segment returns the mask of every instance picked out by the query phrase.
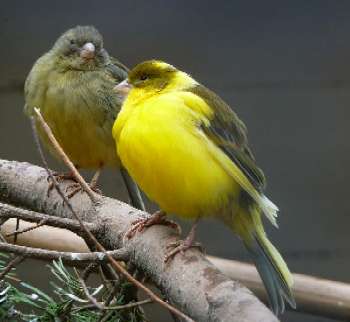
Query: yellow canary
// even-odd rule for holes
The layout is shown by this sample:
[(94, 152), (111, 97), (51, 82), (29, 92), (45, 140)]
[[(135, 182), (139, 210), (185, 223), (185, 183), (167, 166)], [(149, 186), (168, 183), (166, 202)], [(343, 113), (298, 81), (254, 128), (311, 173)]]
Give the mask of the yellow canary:
[[(113, 127), (113, 136), (117, 144), (117, 151), (122, 163), (133, 178), (150, 199), (156, 202), (165, 213), (172, 213), (184, 218), (197, 220), (203, 217), (214, 217), (220, 219), (240, 237), (253, 259), (268, 293), (271, 306), (276, 315), (283, 312), (285, 307), (284, 299), (294, 308), (295, 304), (291, 290), (292, 276), (280, 254), (267, 238), (262, 223), (263, 214), (276, 226), (277, 208), (263, 193), (265, 182), (264, 174), (257, 166), (248, 145), (246, 127), (228, 105), (214, 93), (197, 82), (187, 74), (164, 62), (151, 60), (141, 63), (131, 70), (127, 79), (116, 86), (115, 91), (128, 95)], [(189, 235), (182, 244), (178, 246), (172, 254), (192, 246), (195, 225)], [(144, 226), (149, 226), (152, 219), (144, 220)]]
[[(122, 104), (122, 98), (117, 96), (113, 91), (113, 87), (127, 77), (128, 69), (115, 59), (109, 56), (103, 45), (103, 39), (100, 33), (92, 26), (78, 26), (67, 31), (58, 38), (51, 50), (38, 59), (32, 68), (25, 82), (25, 113), (32, 116), (34, 107), (40, 108), (42, 114), (59, 142), (70, 159), (77, 167), (89, 169), (99, 169), (106, 166), (113, 167), (121, 165), (116, 154), (115, 145), (111, 132), (113, 124)], [(136, 186), (126, 172), (122, 169), (122, 174), (134, 206), (143, 209), (143, 204)], [(46, 147), (56, 156), (56, 152), (52, 147), (40, 126), (37, 126), (39, 134)]]

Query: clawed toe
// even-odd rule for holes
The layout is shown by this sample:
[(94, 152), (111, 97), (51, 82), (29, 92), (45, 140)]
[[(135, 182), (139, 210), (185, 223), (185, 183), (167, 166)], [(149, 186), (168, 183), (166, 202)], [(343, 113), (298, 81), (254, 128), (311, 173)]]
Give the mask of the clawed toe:
[(46, 194), (47, 197), (49, 197), (52, 190), (53, 190), (54, 186), (54, 182), (50, 180), (49, 182), (49, 176), (47, 179), (49, 183), (48, 188)]
[[(59, 183), (65, 180), (71, 180), (74, 182), (67, 186), (65, 191), (67, 194), (66, 198), (70, 199), (79, 192), (83, 192), (83, 188), (81, 186), (79, 182), (78, 183), (75, 176), (72, 172), (60, 174), (56, 172), (55, 171), (52, 175), (56, 180)], [(97, 180), (99, 176), (100, 170), (98, 170), (94, 176), (90, 184), (89, 185), (92, 190), (96, 193), (102, 195), (102, 191), (101, 190), (97, 188)], [(50, 183), (49, 184), (47, 192), (47, 196), (49, 196), (51, 191), (54, 187), (55, 185), (50, 176), (48, 176), (46, 180)]]
[(174, 258), (175, 255), (179, 253), (183, 254), (190, 248), (198, 248), (202, 253), (203, 249), (203, 248), (201, 244), (197, 242), (190, 242), (190, 241), (186, 239), (184, 240), (179, 240), (172, 242), (169, 243), (166, 247), (167, 251), (168, 251), (165, 256), (164, 261), (166, 263), (170, 260)]
[[(196, 228), (199, 220), (198, 218), (193, 225), (188, 235), (185, 240), (179, 240), (172, 242), (169, 243), (166, 248), (167, 250), (166, 257), (165, 255), (164, 262), (166, 263), (175, 256), (179, 252), (183, 254), (184, 252), (190, 248), (195, 247), (200, 249), (200, 251), (204, 251), (200, 243), (194, 241)], [(174, 248), (171, 250), (169, 249)]]
[(180, 226), (175, 222), (171, 220), (167, 220), (163, 222), (163, 225), (165, 225), (175, 230), (176, 230), (177, 234), (180, 235), (181, 235), (182, 231)]
[(140, 232), (144, 230), (145, 227), (147, 227), (147, 219), (150, 219), (148, 218), (146, 219), (138, 219), (133, 222), (132, 223), (132, 227), (125, 233), (125, 237), (128, 239), (132, 238), (136, 233), (136, 232)]
[[(71, 191), (67, 194), (67, 198), (69, 199), (71, 198), (79, 192), (81, 193), (84, 191), (82, 187), (79, 183), (74, 183), (68, 186), (67, 185), (66, 191), (67, 193), (70, 189)], [(96, 193), (100, 195), (102, 195), (102, 191), (96, 187), (89, 184), (90, 188)]]
[(172, 249), (177, 247), (181, 244), (182, 240), (175, 240), (177, 241), (169, 242), (166, 246), (166, 248), (167, 250)]
[(70, 199), (79, 192), (82, 192), (83, 190), (80, 184), (78, 183), (74, 183), (72, 184), (67, 186), (66, 188), (67, 198)]
[[(58, 183), (59, 183), (65, 180), (72, 180), (76, 182), (76, 180), (74, 174), (70, 172), (66, 173), (63, 173), (53, 172), (52, 175)], [(52, 179), (51, 180), (51, 176), (49, 176), (48, 175), (47, 180), (49, 183), (49, 185), (47, 191), (47, 195), (48, 197), (55, 186), (55, 185)]]
[(141, 232), (147, 227), (148, 227), (159, 224), (159, 225), (163, 225), (168, 226), (176, 230), (178, 234), (181, 234), (181, 229), (179, 225), (173, 221), (169, 220), (164, 216), (166, 216), (165, 212), (161, 211), (158, 211), (154, 213), (154, 214), (147, 218), (139, 219), (135, 221), (132, 223), (132, 227), (126, 232), (125, 237), (129, 239), (133, 237), (136, 233), (137, 232)]

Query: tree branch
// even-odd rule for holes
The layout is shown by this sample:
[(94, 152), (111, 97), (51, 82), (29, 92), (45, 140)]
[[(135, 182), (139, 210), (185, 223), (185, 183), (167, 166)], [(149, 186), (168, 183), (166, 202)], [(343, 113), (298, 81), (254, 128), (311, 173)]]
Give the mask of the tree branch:
[(6, 234), (6, 237), (9, 237), (14, 236), (14, 238), (17, 242), (18, 235), (22, 234), (23, 233), (28, 232), (32, 230), (34, 230), (40, 227), (45, 225), (45, 219), (44, 219), (35, 225), (28, 227), (24, 229), (19, 229), (19, 220), (17, 217), (17, 223), (16, 228), (13, 232)]
[(10, 260), (10, 261), (5, 268), (1, 271), (0, 276), (0, 281), (4, 279), (4, 278), (13, 268), (24, 260), (24, 256), (20, 255)]
[[(350, 285), (345, 283), (299, 274), (293, 274), (294, 281), (293, 290), (296, 300), (298, 304), (297, 311), (344, 321), (350, 320)], [(49, 227), (43, 227), (36, 230), (35, 233), (25, 233), (18, 241), (23, 245), (35, 245), (42, 248), (55, 249), (74, 252), (87, 252), (89, 251), (85, 243), (75, 234), (65, 230), (59, 230), (60, 234), (56, 234), (55, 228)], [(263, 285), (254, 265), (226, 259), (210, 256), (206, 257), (222, 272), (229, 277), (240, 282), (254, 292), (263, 302), (267, 303), (268, 299)], [(14, 229), (16, 224), (14, 220), (8, 220), (1, 228), (4, 233), (10, 232)], [(31, 225), (22, 221), (21, 226)], [(55, 234), (54, 238), (47, 237)], [(63, 238), (58, 240), (57, 237)], [(63, 241), (67, 242), (64, 245)]]
[[(68, 229), (73, 232), (78, 234), (82, 236), (83, 230), (78, 221), (70, 219), (64, 218), (55, 217), (40, 213), (24, 209), (7, 204), (0, 202), (0, 218), (6, 219), (11, 218), (15, 218), (22, 219), (29, 222), (40, 223), (44, 221), (46, 225), (55, 226), (53, 227)], [(86, 227), (94, 234), (99, 228), (97, 224), (85, 223)], [(29, 229), (28, 227), (25, 229)]]
[(125, 249), (121, 248), (113, 251), (101, 252), (84, 252), (80, 253), (54, 251), (45, 249), (37, 248), (15, 245), (7, 243), (0, 242), (0, 251), (21, 255), (27, 257), (44, 260), (57, 260), (60, 258), (63, 260), (73, 262), (97, 262), (101, 263), (107, 261), (107, 253), (114, 258), (114, 259), (124, 261), (128, 259), (128, 255)]
[[(67, 230), (45, 225), (34, 230), (29, 231), (19, 235), (17, 244), (32, 247), (58, 251), (71, 252), (90, 252), (84, 240), (76, 234)], [(9, 234), (15, 229), (16, 223), (16, 219), (10, 219), (0, 226), (0, 230), (2, 234)], [(21, 221), (20, 227), (25, 229), (31, 227), (35, 224), (22, 220)], [(0, 241), (13, 243), (13, 236), (7, 236), (6, 239)]]
[[(85, 225), (83, 221), (75, 210), (57, 182), (48, 166), (47, 161), (42, 150), (37, 131), (34, 116), (31, 120), (35, 141), (49, 177), (53, 183), (57, 192), (68, 208), (73, 218), (77, 220), (85, 233), (85, 240), (90, 248), (95, 248), (102, 252), (104, 252), (112, 267), (126, 278), (130, 282), (135, 286), (144, 292), (157, 303), (164, 307), (174, 314), (188, 322), (194, 322), (191, 318), (173, 306), (162, 299), (156, 294), (132, 276), (122, 265), (106, 252), (104, 247)], [(64, 162), (71, 170), (77, 180), (90, 198), (94, 209), (102, 198), (102, 197), (93, 192), (89, 185), (87, 184), (68, 157), (54, 136), (48, 125), (43, 118), (38, 108), (33, 108), (36, 114), (40, 124), (44, 129), (51, 143)], [(15, 230), (19, 230), (17, 226)], [(17, 236), (15, 235), (15, 241)], [(94, 212), (96, 213), (96, 208)]]
[[(278, 319), (247, 289), (219, 272), (198, 250), (191, 249), (182, 256), (176, 256), (172, 262), (166, 265), (163, 260), (166, 252), (166, 245), (177, 238), (172, 230), (163, 226), (153, 226), (129, 240), (123, 241), (124, 234), (130, 228), (133, 221), (148, 215), (119, 201), (103, 196), (96, 206), (86, 194), (78, 194), (71, 199), (72, 206), (82, 220), (96, 225), (100, 228), (95, 233), (96, 238), (107, 249), (116, 249), (125, 247), (131, 256), (130, 260), (156, 284), (167, 298), (181, 310), (198, 322), (205, 321), (231, 321), (235, 318), (241, 322), (259, 321), (264, 322), (274, 322)], [(52, 191), (49, 198), (45, 197), (48, 187), (46, 171), (42, 168), (25, 163), (10, 161), (0, 160), (0, 201), (16, 205), (53, 216), (72, 219), (72, 215), (62, 201), (56, 191)], [(63, 182), (60, 186), (64, 190), (67, 185)]]

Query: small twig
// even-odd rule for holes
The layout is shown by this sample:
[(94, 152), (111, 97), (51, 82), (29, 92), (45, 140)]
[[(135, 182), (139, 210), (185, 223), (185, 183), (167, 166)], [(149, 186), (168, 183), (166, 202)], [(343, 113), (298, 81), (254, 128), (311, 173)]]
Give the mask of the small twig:
[[(18, 231), (19, 229), (19, 225), (20, 221), (17, 217), (16, 222), (16, 226), (15, 231)], [(16, 244), (17, 242), (17, 235), (15, 232), (13, 243)]]
[(86, 296), (95, 307), (100, 310), (104, 310), (105, 309), (104, 305), (100, 303), (90, 294), (87, 286), (85, 282), (81, 277), (76, 269), (74, 268), (75, 273), (81, 285)]
[(6, 243), (7, 243), (6, 239), (5, 238), (1, 232), (0, 230), (0, 241)]
[(16, 230), (12, 232), (5, 235), (6, 237), (10, 237), (14, 235), (16, 237), (20, 234), (34, 230), (46, 224), (46, 219), (42, 219), (37, 225), (20, 230)]
[[(80, 224), (77, 220), (56, 217), (32, 211), (20, 208), (8, 204), (0, 203), (0, 218), (8, 219), (11, 218), (19, 218), (29, 222), (33, 222), (38, 223), (45, 221), (45, 225), (53, 226), (59, 228), (67, 229), (75, 233), (80, 234), (84, 231), (83, 230)], [(88, 223), (84, 223), (89, 229), (90, 231), (94, 232), (99, 231), (100, 227), (94, 224)], [(7, 240), (3, 239), (4, 243)]]
[[(135, 285), (131, 284), (130, 286), (123, 290), (123, 294), (124, 302), (131, 303), (132, 301), (137, 302), (137, 288)], [(115, 293), (121, 290), (123, 288), (119, 285), (123, 283), (124, 279), (120, 280), (119, 284), (115, 283), (112, 290), (109, 293), (105, 301), (104, 302), (104, 306), (107, 308), (112, 304), (116, 302)], [(99, 322), (108, 321), (113, 312), (109, 311), (106, 309), (100, 316), (97, 322)], [(133, 265), (130, 260), (126, 265), (126, 270), (127, 268), (128, 272), (132, 273), (133, 270), (130, 269)], [(118, 278), (120, 279), (117, 275), (114, 270), (113, 271), (114, 275), (116, 275), (114, 278)], [(133, 273), (133, 277), (136, 278), (135, 276)]]
[[(0, 229), (0, 242), (7, 243), (7, 241), (3, 235), (1, 231), (1, 226)], [(15, 258), (13, 254), (9, 254), (9, 255), (11, 258)], [(4, 221), (5, 223), (7, 219), (10, 219), (8, 218), (5, 220)], [(1, 202), (0, 204), (1, 206)]]
[(114, 314), (114, 312), (112, 311), (105, 311), (104, 314), (101, 315), (99, 320), (96, 322), (106, 322), (111, 319), (109, 318), (112, 317)]
[(81, 276), (84, 281), (86, 281), (92, 272), (97, 268), (98, 264), (96, 263), (90, 263), (83, 271), (82, 276)]
[(125, 261), (128, 259), (128, 255), (125, 249), (120, 249), (111, 251), (97, 252), (84, 253), (62, 252), (30, 247), (15, 245), (7, 243), (0, 242), (0, 251), (17, 254), (27, 257), (45, 260), (56, 260), (60, 258), (65, 261), (82, 262), (97, 262), (102, 263), (108, 261), (107, 255), (118, 260)]
[(120, 305), (114, 306), (105, 307), (105, 310), (118, 310), (127, 309), (142, 305), (147, 304), (153, 303), (153, 300), (151, 299), (146, 299), (141, 301), (129, 303), (124, 305)]
[[(147, 299), (136, 302), (134, 302), (123, 305), (111, 306), (106, 306), (102, 309), (105, 310), (118, 310), (129, 309), (138, 306), (140, 306), (153, 303), (153, 300), (151, 299)], [(78, 312), (83, 310), (95, 308), (96, 306), (92, 304), (89, 304), (73, 309), (72, 312)], [(101, 304), (100, 302), (97, 303)]]
[(0, 218), (0, 228), (6, 221), (10, 218)]
[(24, 256), (21, 255), (16, 257), (11, 260), (0, 274), (0, 280), (3, 280), (7, 273), (8, 274), (11, 270), (11, 269), (20, 263), (24, 260)]
[[(63, 161), (69, 169), (73, 174), (77, 181), (81, 186), (83, 190), (87, 193), (92, 201), (95, 202), (100, 198), (91, 188), (76, 169), (74, 165), (68, 157), (64, 152), (62, 148), (54, 136), (50, 128), (46, 122), (45, 121), (40, 112), (40, 109), (34, 107), (34, 111), (40, 123), (47, 135), (50, 141), (55, 149), (59, 154)], [(53, 181), (56, 187), (55, 181), (57, 184), (57, 180)], [(52, 175), (50, 177), (52, 180)]]
[(4, 279), (8, 279), (15, 282), (19, 283), (23, 281), (22, 280), (15, 277), (13, 276), (8, 275), (4, 276)]
[[(86, 233), (87, 237), (96, 245), (96, 249), (102, 252), (106, 251), (105, 249), (85, 225), (76, 212), (69, 201), (60, 188), (56, 180), (49, 169), (46, 159), (42, 150), (35, 125), (34, 118), (32, 118), (32, 125), (36, 143), (43, 162), (47, 172), (50, 178), (54, 184), (57, 191), (66, 204), (68, 208), (76, 219), (78, 220), (81, 226)], [(163, 300), (148, 288), (138, 281), (119, 263), (111, 256), (107, 252), (106, 254), (107, 258), (115, 269), (125, 276), (127, 280), (143, 291), (153, 300), (175, 314), (187, 321), (195, 322), (195, 321), (173, 306)], [(84, 188), (87, 187), (87, 192), (91, 190), (91, 195), (89, 194), (92, 201), (96, 201), (96, 195), (77, 171), (74, 166), (58, 143), (49, 127), (41, 115), (40, 110), (34, 107), (34, 109), (40, 123), (57, 152), (61, 155), (62, 159), (68, 161), (66, 163), (72, 171), (78, 174), (79, 182), (81, 181)]]
[(107, 307), (109, 306), (115, 296), (115, 294), (118, 290), (121, 287), (117, 284), (115, 284), (112, 289), (109, 293), (105, 301), (104, 302), (104, 306)]
[[(114, 268), (108, 263), (101, 263), (98, 267), (98, 271), (100, 275), (102, 283), (103, 283), (105, 287), (108, 291), (114, 286), (117, 281), (117, 283), (119, 282), (119, 278)], [(85, 239), (85, 241), (90, 251), (95, 251), (96, 247), (94, 243), (90, 241)]]
[[(108, 264), (106, 264), (103, 268), (101, 265), (98, 267), (98, 271), (102, 282), (107, 290), (110, 290), (111, 286), (115, 285), (114, 284), (114, 282), (112, 279), (113, 275), (114, 277), (113, 272), (116, 276), (115, 270)], [(108, 277), (105, 275), (109, 275), (109, 277)]]

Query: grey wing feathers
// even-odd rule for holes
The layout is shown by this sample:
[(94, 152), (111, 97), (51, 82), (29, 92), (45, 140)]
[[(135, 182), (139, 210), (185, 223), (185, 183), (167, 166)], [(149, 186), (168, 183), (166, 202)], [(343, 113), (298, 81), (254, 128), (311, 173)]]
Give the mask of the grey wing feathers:
[(116, 59), (112, 57), (109, 56), (109, 59), (107, 63), (106, 68), (108, 71), (112, 76), (114, 78), (118, 81), (116, 82), (120, 82), (127, 78), (129, 70), (128, 69), (128, 68)]

